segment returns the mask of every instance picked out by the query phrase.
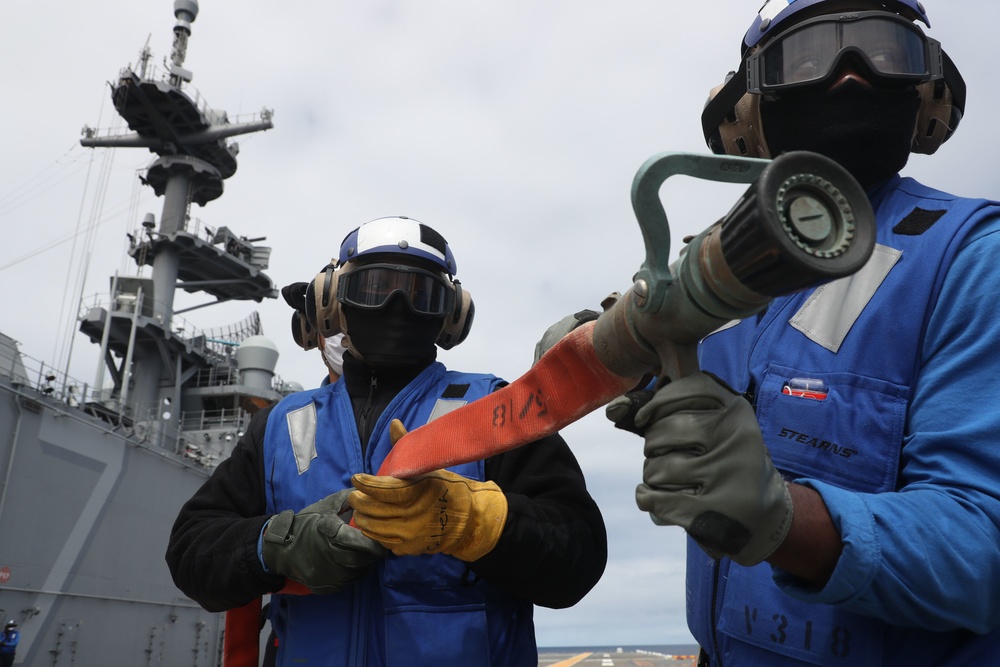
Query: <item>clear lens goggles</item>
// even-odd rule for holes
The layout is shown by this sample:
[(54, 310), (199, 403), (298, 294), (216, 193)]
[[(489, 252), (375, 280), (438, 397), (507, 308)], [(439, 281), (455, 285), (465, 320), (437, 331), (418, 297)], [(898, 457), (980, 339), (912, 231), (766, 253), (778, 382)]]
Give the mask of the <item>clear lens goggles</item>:
[(417, 314), (433, 316), (444, 316), (453, 310), (454, 290), (441, 275), (413, 266), (393, 264), (367, 264), (352, 269), (338, 277), (337, 298), (341, 303), (359, 308), (372, 310), (384, 307), (391, 297), (397, 293), (402, 294), (411, 310)]
[(912, 82), (919, 83), (942, 78), (942, 54), (939, 42), (925, 36), (918, 26), (903, 17), (876, 11), (817, 17), (793, 27), (747, 58), (748, 92), (759, 94), (809, 85), (824, 81), (834, 74), (845, 55), (856, 54), (867, 66), (873, 76), (884, 81)]

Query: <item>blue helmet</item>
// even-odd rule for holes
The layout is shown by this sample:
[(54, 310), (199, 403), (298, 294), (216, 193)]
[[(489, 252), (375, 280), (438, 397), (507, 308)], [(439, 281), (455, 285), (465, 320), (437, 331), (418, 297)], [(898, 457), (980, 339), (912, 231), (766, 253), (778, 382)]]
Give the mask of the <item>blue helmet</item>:
[[(759, 102), (763, 95), (778, 95), (796, 87), (816, 85), (835, 72), (843, 53), (863, 60), (871, 75), (889, 84), (909, 81), (915, 84), (921, 101), (911, 146), (911, 152), (932, 154), (951, 136), (960, 123), (965, 108), (966, 86), (957, 68), (936, 40), (927, 37), (916, 23), (931, 25), (922, 3), (917, 0), (766, 0), (741, 42), (742, 57), (739, 69), (731, 72), (723, 83), (713, 88), (702, 114), (702, 128), (707, 143), (714, 153), (768, 158), (772, 157), (764, 133)], [(867, 53), (863, 43), (848, 42), (848, 30), (843, 32), (838, 50), (821, 53), (826, 59), (813, 63), (813, 71), (782, 70), (781, 64), (795, 60), (785, 60), (785, 49), (810, 44), (807, 31), (869, 19), (876, 20), (882, 29), (891, 34), (893, 21), (910, 27), (899, 34), (905, 49), (898, 61), (877, 61)], [(879, 36), (867, 29), (852, 31), (851, 39), (875, 39)], [(916, 42), (922, 42), (924, 47), (914, 48)]]
[(930, 28), (930, 23), (922, 4), (917, 0), (857, 0), (853, 2), (844, 2), (844, 0), (767, 0), (760, 10), (757, 16), (744, 37), (742, 49), (744, 53), (772, 35), (781, 32), (780, 28), (796, 23), (805, 17), (800, 13), (813, 7), (820, 13), (826, 13), (837, 8), (815, 7), (825, 3), (833, 5), (852, 5), (856, 9), (863, 6), (870, 9), (882, 8), (905, 17), (912, 21), (920, 21)]
[(453, 276), (457, 270), (456, 263), (451, 250), (443, 236), (430, 227), (413, 219), (403, 216), (379, 218), (368, 222), (349, 233), (342, 243), (338, 259), (340, 265), (367, 255), (377, 254), (393, 254), (419, 258), (430, 262), (438, 267), (445, 273)]

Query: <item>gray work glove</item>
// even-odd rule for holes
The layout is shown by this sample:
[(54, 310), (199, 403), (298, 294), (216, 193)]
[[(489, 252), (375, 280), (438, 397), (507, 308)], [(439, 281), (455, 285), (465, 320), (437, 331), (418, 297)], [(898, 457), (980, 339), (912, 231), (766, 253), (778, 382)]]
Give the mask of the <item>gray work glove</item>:
[(591, 309), (586, 309), (565, 317), (547, 329), (540, 340), (536, 343), (532, 365), (538, 362), (542, 356), (565, 336), (584, 323), (595, 320), (599, 317), (600, 313)]
[(342, 510), (348, 510), (347, 499), (354, 488), (347, 488), (308, 506), (297, 513), (287, 510), (272, 517), (263, 537), (263, 560), (268, 569), (303, 584), (316, 593), (334, 593), (362, 577), (374, 562), (387, 556), (385, 548), (362, 534), (360, 530), (350, 526), (340, 515)]
[(791, 525), (793, 507), (787, 486), (771, 461), (751, 405), (741, 396), (709, 374), (699, 373), (666, 384), (636, 413), (635, 424), (645, 432), (643, 483), (636, 487), (636, 501), (639, 508), (648, 511), (656, 524), (681, 526), (713, 559), (725, 555), (742, 565), (754, 565), (768, 558), (783, 542)]

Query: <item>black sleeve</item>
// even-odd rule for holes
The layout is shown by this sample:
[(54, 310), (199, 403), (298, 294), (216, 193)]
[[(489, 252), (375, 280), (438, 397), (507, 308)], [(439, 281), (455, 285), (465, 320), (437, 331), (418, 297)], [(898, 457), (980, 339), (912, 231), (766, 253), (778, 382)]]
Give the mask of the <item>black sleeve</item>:
[(172, 529), (166, 554), (166, 560), (174, 581), (178, 588), (209, 611), (216, 612), (242, 606), (263, 594), (278, 590), (284, 583), (284, 577), (272, 575), (264, 571), (257, 554), (257, 544), (261, 529), (267, 520), (263, 464), (263, 442), (269, 408), (258, 412), (228, 458), (221, 463), (206, 482), (182, 507)]
[(501, 537), (494, 550), (469, 566), (472, 571), (513, 594), (545, 607), (564, 608), (578, 603), (602, 577), (607, 561), (607, 535), (601, 511), (587, 490), (583, 474), (575, 457), (562, 437), (557, 434), (486, 460), (486, 478), (495, 482), (505, 493), (508, 503), (508, 517)]

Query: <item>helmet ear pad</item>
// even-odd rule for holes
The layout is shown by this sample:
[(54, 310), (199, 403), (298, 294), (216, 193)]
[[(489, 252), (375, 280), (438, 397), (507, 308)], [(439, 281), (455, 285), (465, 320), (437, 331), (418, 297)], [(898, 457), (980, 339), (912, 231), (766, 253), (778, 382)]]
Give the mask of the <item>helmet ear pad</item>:
[(318, 346), (316, 331), (310, 323), (304, 312), (295, 310), (292, 314), (291, 326), (293, 339), (297, 345), (307, 351), (314, 349)]
[(457, 280), (453, 280), (452, 284), (455, 290), (455, 303), (452, 313), (446, 316), (441, 332), (436, 342), (442, 349), (449, 350), (464, 341), (470, 332), (474, 316), (475, 307), (470, 293), (462, 288), (461, 283)]
[(313, 329), (325, 338), (332, 337), (340, 333), (347, 333), (342, 328), (342, 320), (339, 302), (337, 298), (337, 286), (339, 270), (335, 264), (330, 263), (308, 285), (306, 293), (306, 318)]
[(921, 101), (911, 148), (912, 153), (933, 154), (949, 138), (958, 125), (962, 115), (950, 86), (943, 80), (924, 83), (917, 87)]
[[(760, 112), (760, 96), (747, 93), (743, 95), (721, 120), (714, 135), (708, 140), (713, 153), (755, 158), (767, 158), (771, 157), (764, 137)], [(709, 100), (714, 98), (726, 84), (722, 84), (712, 89)]]

